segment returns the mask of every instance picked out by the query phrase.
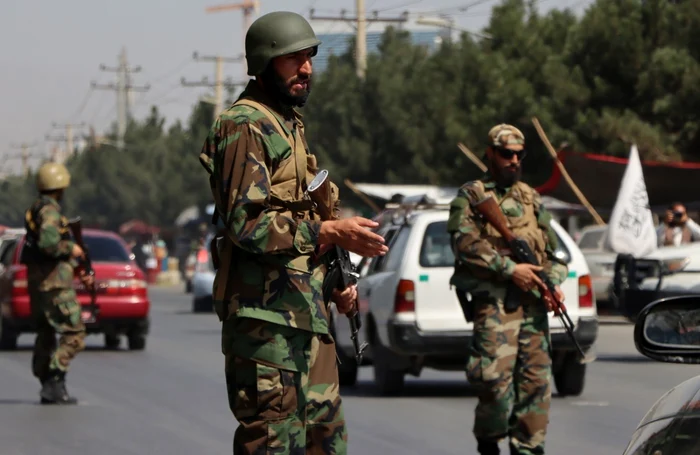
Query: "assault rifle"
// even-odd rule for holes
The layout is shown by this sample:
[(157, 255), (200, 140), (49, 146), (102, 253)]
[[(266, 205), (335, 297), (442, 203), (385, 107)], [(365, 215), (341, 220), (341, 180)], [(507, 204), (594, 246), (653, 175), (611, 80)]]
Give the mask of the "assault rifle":
[[(326, 304), (330, 299), (334, 289), (342, 290), (357, 283), (359, 275), (355, 270), (355, 266), (351, 261), (348, 251), (336, 245), (328, 245), (318, 252), (317, 257), (323, 257), (328, 265), (327, 273), (322, 286), (323, 297)], [(331, 192), (330, 184), (327, 180), (328, 170), (321, 170), (309, 185), (306, 194), (314, 204), (314, 208), (324, 221), (335, 219), (331, 205)], [(354, 347), (357, 364), (361, 365), (364, 351), (368, 345), (367, 341), (359, 345), (358, 336), (361, 325), (357, 300), (355, 300), (353, 308), (347, 315), (349, 319), (351, 330), (351, 337)]]
[(88, 249), (84, 242), (82, 234), (81, 217), (77, 217), (69, 221), (69, 227), (76, 244), (80, 246), (84, 252), (85, 257), (81, 262), (86, 274), (93, 277), (93, 281), (91, 285), (87, 286), (87, 289), (90, 294), (91, 301), (90, 305), (91, 317), (87, 322), (95, 322), (98, 312), (98, 308), (96, 305), (96, 284), (94, 279), (95, 275)]
[[(519, 263), (525, 263), (540, 266), (533, 252), (525, 240), (517, 238), (508, 228), (508, 223), (498, 204), (493, 197), (489, 196), (474, 205), (474, 207), (483, 217), (488, 223), (492, 225), (507, 243), (516, 262)], [(543, 270), (535, 273), (545, 285), (541, 290), (542, 297), (555, 303), (554, 312), (561, 320), (569, 336), (575, 345), (582, 358), (587, 357), (576, 339), (574, 332), (574, 325), (567, 312), (564, 303), (560, 301), (556, 298), (555, 286)]]

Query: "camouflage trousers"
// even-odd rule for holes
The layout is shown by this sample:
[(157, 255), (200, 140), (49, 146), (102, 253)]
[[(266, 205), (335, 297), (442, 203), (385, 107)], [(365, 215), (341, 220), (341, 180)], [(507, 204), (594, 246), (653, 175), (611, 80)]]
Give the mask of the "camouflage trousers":
[(230, 408), (239, 423), (234, 437), (233, 448), (234, 455), (347, 455), (347, 435), (340, 393), (334, 341), (312, 336), (307, 347), (307, 365), (298, 372), (282, 369), (230, 354), (226, 355), (226, 376)]
[(526, 297), (516, 311), (505, 312), (502, 301), (494, 302), (477, 301), (474, 306), (474, 336), (467, 365), (467, 379), (479, 389), (479, 400), (476, 407), (473, 431), (477, 439), (497, 441), (509, 435), (511, 447), (521, 454), (526, 455), (543, 454), (551, 399), (551, 348), (547, 313), (543, 305), (534, 298)]
[[(67, 372), (73, 358), (84, 349), (85, 327), (81, 319), (81, 307), (73, 289), (57, 289), (44, 292), (35, 291), (31, 292), (31, 305), (32, 313), (37, 325), (37, 334), (33, 350), (32, 363), (33, 375), (43, 382), (52, 372)], [(57, 344), (56, 339), (57, 332), (60, 336)]]

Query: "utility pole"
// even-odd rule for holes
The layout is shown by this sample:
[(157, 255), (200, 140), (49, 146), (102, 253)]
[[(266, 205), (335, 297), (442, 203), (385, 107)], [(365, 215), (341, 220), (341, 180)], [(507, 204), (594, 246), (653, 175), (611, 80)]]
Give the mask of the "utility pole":
[(117, 120), (118, 126), (117, 139), (118, 149), (123, 149), (126, 130), (128, 120), (131, 116), (130, 109), (130, 97), (132, 92), (137, 91), (148, 91), (150, 88), (150, 84), (140, 87), (132, 85), (130, 74), (141, 71), (141, 66), (130, 68), (127, 62), (126, 49), (122, 48), (119, 58), (117, 67), (111, 67), (101, 64), (99, 68), (103, 71), (115, 72), (117, 77), (116, 84), (112, 83), (105, 85), (100, 85), (92, 82), (92, 87), (98, 89), (115, 90), (117, 93)]
[(402, 24), (408, 22), (408, 11), (405, 11), (401, 16), (395, 17), (379, 17), (378, 12), (374, 11), (372, 16), (366, 17), (364, 0), (356, 0), (356, 17), (345, 17), (346, 10), (341, 10), (341, 14), (339, 17), (331, 16), (314, 16), (315, 9), (310, 9), (310, 19), (322, 21), (337, 21), (355, 23), (356, 35), (356, 49), (355, 53), (356, 67), (356, 73), (360, 79), (364, 79), (366, 71), (367, 50), (366, 31), (368, 23), (397, 23)]
[(54, 158), (55, 161), (61, 162), (65, 161), (65, 159), (75, 154), (75, 150), (73, 142), (73, 127), (80, 128), (87, 125), (83, 122), (76, 124), (58, 124), (54, 122), (52, 125), (55, 128), (60, 127), (64, 127), (66, 131), (65, 136), (53, 136), (46, 135), (47, 140), (66, 141), (66, 152), (65, 156), (60, 159)]
[[(208, 7), (204, 10), (208, 13), (216, 13), (226, 11), (241, 9), (243, 13), (242, 44), (243, 50), (242, 54), (245, 54), (245, 37), (250, 26), (254, 15), (256, 16), (259, 14), (260, 4), (260, 0), (245, 0), (240, 3), (230, 4), (226, 4)], [(243, 76), (244, 80), (247, 79), (247, 65), (244, 59), (243, 61), (242, 67), (243, 71)]]
[(243, 55), (236, 57), (208, 56), (200, 56), (196, 50), (193, 54), (193, 59), (199, 61), (215, 61), (215, 81), (213, 84), (209, 83), (208, 78), (204, 77), (200, 82), (187, 82), (184, 77), (180, 80), (182, 85), (192, 87), (200, 86), (215, 87), (213, 120), (215, 120), (223, 110), (223, 91), (224, 87), (233, 87), (241, 85), (245, 85), (245, 82), (239, 83), (233, 83), (230, 79), (225, 81), (223, 75), (223, 62), (237, 62), (244, 61)]
[[(20, 144), (12, 144), (11, 147), (15, 149), (20, 149), (21, 153), (20, 157), (22, 164), (22, 173), (25, 177), (29, 175), (29, 168), (28, 161), (30, 157), (41, 156), (41, 154), (35, 153), (30, 153), (29, 150), (37, 146), (37, 143), (30, 143), (32, 144), (25, 143)], [(14, 156), (10, 158), (17, 158), (17, 156)]]

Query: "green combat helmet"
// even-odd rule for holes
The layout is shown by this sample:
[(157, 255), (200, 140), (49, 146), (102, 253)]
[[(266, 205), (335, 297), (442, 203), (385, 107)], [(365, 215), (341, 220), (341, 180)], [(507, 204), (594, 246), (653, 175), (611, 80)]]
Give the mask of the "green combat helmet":
[(70, 174), (64, 165), (59, 163), (49, 162), (42, 165), (37, 172), (36, 180), (36, 184), (39, 191), (50, 191), (67, 188), (70, 184)]
[(273, 58), (311, 48), (315, 48), (312, 56), (316, 55), (317, 47), (321, 42), (316, 36), (311, 26), (304, 17), (296, 13), (280, 11), (265, 14), (252, 23), (246, 34), (245, 43), (246, 58), (249, 76), (256, 76), (262, 73)]

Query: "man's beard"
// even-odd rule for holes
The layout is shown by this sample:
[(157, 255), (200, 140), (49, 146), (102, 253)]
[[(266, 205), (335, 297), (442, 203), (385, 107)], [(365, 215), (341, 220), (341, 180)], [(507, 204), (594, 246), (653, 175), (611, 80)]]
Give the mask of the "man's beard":
[[(288, 82), (283, 79), (274, 70), (270, 64), (261, 76), (264, 85), (271, 95), (277, 98), (284, 106), (297, 107), (302, 107), (305, 105), (311, 90), (312, 81), (310, 76), (306, 77), (295, 76)], [(296, 96), (291, 94), (291, 87), (298, 82), (306, 82), (306, 88), (301, 94)]]
[(494, 177), (498, 186), (504, 188), (510, 187), (521, 179), (522, 171), (522, 166), (514, 166), (510, 165), (499, 169), (494, 163), (493, 168), (497, 170), (494, 173)]

